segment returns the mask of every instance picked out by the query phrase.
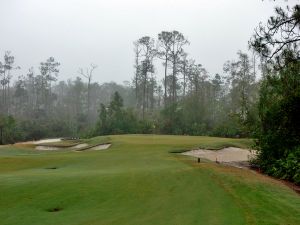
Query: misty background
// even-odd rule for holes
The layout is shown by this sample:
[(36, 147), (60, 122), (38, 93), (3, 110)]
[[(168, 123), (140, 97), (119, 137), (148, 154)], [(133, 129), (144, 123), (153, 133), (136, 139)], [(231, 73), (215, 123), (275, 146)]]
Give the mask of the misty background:
[[(254, 28), (262, 21), (266, 21), (273, 13), (276, 5), (294, 5), (298, 0), (287, 1), (219, 0), (215, 1), (205, 0), (187, 0), (183, 1), (177, 0), (112, 0), (108, 1), (90, 0), (15, 0), (6, 1), (0, 0), (0, 25), (1, 29), (0, 42), (0, 50), (1, 54), (8, 50), (15, 56), (15, 64), (21, 67), (21, 70), (12, 71), (15, 75), (26, 74), (30, 67), (38, 68), (40, 62), (52, 56), (61, 63), (58, 80), (64, 80), (78, 76), (78, 67), (88, 67), (91, 62), (99, 66), (94, 73), (93, 80), (100, 83), (112, 81), (120, 83), (126, 80), (130, 81), (134, 73), (133, 62), (134, 64), (133, 41), (144, 35), (156, 38), (158, 33), (163, 30), (180, 30), (192, 44), (185, 48), (190, 56), (203, 65), (211, 75), (223, 72), (223, 64), (226, 60), (235, 58), (238, 49), (245, 51), (248, 49), (247, 42), (253, 33)], [(156, 71), (156, 76), (161, 79), (163, 75), (159, 66)]]
[[(253, 143), (255, 157), (250, 159), (249, 167), (276, 178), (300, 184), (300, 9), (299, 0), (214, 0), (112, 0), (108, 1), (90, 0), (0, 0), (0, 148), (4, 147), (4, 172), (8, 169), (7, 165), (14, 162), (11, 156), (20, 154), (26, 147), (22, 144), (7, 146), (20, 142), (53, 138), (62, 138), (68, 142), (53, 143), (52, 147), (62, 147), (71, 151), (76, 144), (86, 143), (88, 147), (80, 147), (77, 151), (92, 150), (95, 142), (107, 143), (111, 135), (140, 134), (152, 135), (152, 141), (165, 139), (155, 135), (201, 136), (217, 150), (219, 145), (209, 137), (223, 137), (221, 145), (238, 147), (233, 143)], [(172, 153), (180, 153), (185, 147), (174, 147), (167, 138)], [(119, 146), (122, 141), (118, 136), (113, 138)], [(46, 212), (56, 212), (63, 208), (58, 207)], [(291, 218), (289, 224), (300, 224)]]

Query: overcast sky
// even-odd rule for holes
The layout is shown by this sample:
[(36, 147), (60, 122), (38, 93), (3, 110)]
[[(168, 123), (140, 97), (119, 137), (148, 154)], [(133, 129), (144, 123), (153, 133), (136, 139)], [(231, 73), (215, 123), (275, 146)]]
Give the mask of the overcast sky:
[[(148, 35), (156, 38), (158, 33), (163, 30), (177, 30), (183, 33), (191, 43), (187, 50), (190, 56), (205, 67), (210, 74), (222, 73), (223, 63), (229, 59), (234, 59), (238, 50), (247, 50), (247, 43), (252, 34), (255, 27), (262, 21), (266, 21), (269, 16), (273, 14), (274, 6), (299, 3), (298, 0), (281, 1), (243, 0), (0, 0), (0, 53), (2, 58), (4, 51), (9, 50), (16, 58), (15, 63), (22, 68), (17, 74), (25, 74), (31, 66), (38, 68), (40, 62), (52, 56), (61, 63), (59, 79), (75, 78), (79, 67), (85, 67), (92, 63), (97, 64), (99, 68), (95, 71), (94, 80), (101, 83), (111, 81), (121, 82), (132, 78), (134, 57), (132, 42), (143, 36)], [(158, 70), (157, 76), (162, 77)]]

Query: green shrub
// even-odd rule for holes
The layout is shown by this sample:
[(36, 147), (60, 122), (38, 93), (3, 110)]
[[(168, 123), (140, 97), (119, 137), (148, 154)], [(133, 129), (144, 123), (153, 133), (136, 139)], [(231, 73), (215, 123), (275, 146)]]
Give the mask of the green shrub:
[(279, 178), (288, 180), (299, 183), (300, 179), (300, 122), (299, 118), (300, 112), (300, 62), (293, 62), (288, 65), (278, 73), (276, 71), (269, 75), (263, 80), (260, 93), (259, 112), (261, 126), (258, 137), (259, 139), (258, 145), (259, 149), (259, 154), (257, 162), (264, 172), (268, 174)]

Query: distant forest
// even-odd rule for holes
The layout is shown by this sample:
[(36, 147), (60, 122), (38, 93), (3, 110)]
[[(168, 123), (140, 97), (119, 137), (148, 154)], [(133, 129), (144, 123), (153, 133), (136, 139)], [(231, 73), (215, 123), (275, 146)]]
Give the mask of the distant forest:
[[(39, 68), (30, 68), (27, 74), (13, 78), (12, 74), (17, 74), (18, 66), (14, 62), (14, 57), (10, 52), (6, 52), (3, 59), (0, 63), (1, 94), (0, 109), (2, 127), (6, 124), (3, 133), (5, 142), (11, 142), (48, 137), (83, 136), (107, 134), (134, 133), (153, 133), (226, 136), (231, 137), (247, 137), (253, 135), (257, 118), (258, 83), (255, 78), (263, 66), (255, 54), (249, 55), (239, 51), (235, 60), (225, 62), (223, 74), (210, 75), (202, 65), (189, 57), (184, 47), (189, 44), (183, 34), (177, 31), (159, 33), (157, 39), (145, 36), (134, 42), (134, 74), (131, 81), (123, 84), (117, 84), (113, 82), (100, 84), (92, 80), (98, 66), (92, 64), (87, 68), (79, 68), (76, 78), (65, 81), (58, 81), (60, 63), (56, 61), (54, 57), (50, 57), (40, 64)], [(122, 115), (117, 120), (115, 113), (110, 110), (116, 91), (121, 99), (120, 110)], [(156, 65), (162, 64), (164, 69), (163, 79), (158, 81)], [(105, 122), (103, 119), (103, 114), (107, 114)], [(129, 116), (129, 120), (121, 121)]]
[[(88, 137), (101, 135), (135, 133), (158, 134), (207, 135), (227, 137), (252, 137), (256, 141), (257, 157), (253, 164), (259, 166), (262, 171), (270, 175), (300, 183), (300, 61), (299, 43), (300, 39), (300, 6), (276, 8), (273, 16), (265, 23), (259, 24), (248, 44), (251, 54), (238, 51), (235, 59), (224, 62), (224, 70), (222, 74), (211, 74), (198, 62), (190, 57), (185, 47), (191, 44), (180, 31), (163, 31), (155, 38), (144, 36), (133, 42), (134, 70), (131, 81), (124, 84), (109, 83), (99, 84), (92, 79), (98, 66), (92, 64), (87, 68), (79, 68), (77, 77), (71, 80), (57, 82), (60, 64), (52, 56), (41, 62), (39, 68), (30, 68), (27, 74), (12, 78), (13, 70), (18, 70), (18, 65), (15, 65), (13, 53), (6, 52), (0, 64), (0, 144), (50, 137)], [(164, 68), (163, 74), (157, 74), (159, 66)], [(157, 79), (158, 75), (164, 79)]]

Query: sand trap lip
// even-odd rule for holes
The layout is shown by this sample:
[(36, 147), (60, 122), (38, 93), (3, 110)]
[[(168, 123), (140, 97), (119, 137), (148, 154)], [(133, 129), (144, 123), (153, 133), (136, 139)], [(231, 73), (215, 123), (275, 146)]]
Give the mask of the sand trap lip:
[(244, 149), (232, 147), (228, 147), (230, 148), (226, 148), (219, 150), (207, 150), (203, 149), (193, 150), (182, 153), (182, 154), (199, 158), (204, 158), (213, 161), (217, 161), (223, 163), (228, 163), (237, 162), (248, 161), (252, 158), (255, 157), (255, 152), (248, 149)]
[(59, 142), (63, 140), (60, 138), (52, 138), (50, 139), (44, 139), (36, 141), (31, 141), (21, 142), (15, 143), (18, 144), (33, 144), (35, 145), (47, 143)]
[(51, 146), (39, 145), (34, 148), (37, 150), (47, 151), (58, 150), (72, 150), (72, 149), (76, 151), (96, 150), (103, 150), (107, 149), (112, 145), (109, 143), (105, 144), (101, 144), (94, 146), (90, 146), (89, 148), (89, 145), (85, 143), (82, 143), (72, 147), (59, 147)]
[[(84, 143), (82, 143), (71, 147), (67, 147), (61, 146), (62, 147), (53, 146), (39, 145), (34, 148), (37, 150), (50, 150), (48, 151), (55, 150), (66, 150), (75, 149), (79, 149), (83, 148), (88, 147), (88, 144)], [(46, 143), (44, 142), (42, 143), (40, 144), (42, 144)], [(48, 143), (50, 142), (45, 142)]]
[(95, 145), (84, 147), (80, 149), (80, 148), (75, 150), (75, 152), (81, 152), (94, 150), (98, 151), (96, 150), (104, 150), (108, 149), (111, 145), (111, 143), (106, 143), (102, 144)]
[(47, 139), (36, 141), (31, 142), (34, 144), (42, 144), (47, 143), (60, 142), (61, 140), (61, 138), (55, 138), (53, 139)]
[(110, 144), (103, 144), (90, 148), (90, 150), (103, 150), (107, 149), (112, 145)]

